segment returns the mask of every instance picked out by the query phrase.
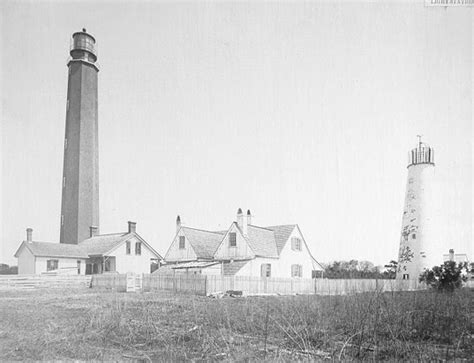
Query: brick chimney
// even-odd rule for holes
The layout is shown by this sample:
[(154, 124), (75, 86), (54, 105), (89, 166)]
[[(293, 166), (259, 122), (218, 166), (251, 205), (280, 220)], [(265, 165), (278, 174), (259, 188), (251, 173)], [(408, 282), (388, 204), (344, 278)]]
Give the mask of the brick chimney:
[(247, 213), (247, 225), (251, 225), (252, 223), (252, 217), (251, 212), (248, 208)]
[(136, 222), (128, 221), (128, 233), (135, 233), (136, 231)]
[(90, 231), (90, 237), (93, 237), (97, 235), (98, 233), (98, 227), (96, 226), (91, 226), (89, 227)]
[(243, 228), (243, 213), (241, 208), (238, 208), (237, 215), (237, 225), (240, 227), (238, 228)]
[(26, 229), (27, 235), (27, 242), (32, 242), (32, 234), (33, 230), (32, 228), (28, 228)]
[(177, 234), (180, 229), (181, 227), (181, 220), (179, 214), (176, 219), (176, 232)]
[(449, 252), (449, 261), (454, 261), (454, 249), (450, 249)]

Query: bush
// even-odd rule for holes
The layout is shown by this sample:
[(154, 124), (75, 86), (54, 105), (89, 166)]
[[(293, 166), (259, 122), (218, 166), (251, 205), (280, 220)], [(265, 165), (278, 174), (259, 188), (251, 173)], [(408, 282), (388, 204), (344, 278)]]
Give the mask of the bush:
[(439, 266), (435, 266), (431, 269), (426, 270), (419, 276), (419, 281), (425, 283), (429, 286), (438, 290), (453, 291), (456, 289), (461, 287), (463, 282), (467, 280), (467, 263), (461, 263), (457, 264), (453, 261), (446, 261)]

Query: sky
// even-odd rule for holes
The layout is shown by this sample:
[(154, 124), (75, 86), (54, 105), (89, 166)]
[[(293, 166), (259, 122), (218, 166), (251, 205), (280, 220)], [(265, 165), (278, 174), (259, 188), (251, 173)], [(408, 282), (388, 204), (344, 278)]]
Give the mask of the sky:
[(321, 262), (356, 259), (382, 264), (397, 258), (407, 175), (407, 152), (416, 145), (418, 133), (436, 150), (436, 175), (443, 221), (439, 228), (448, 249), (472, 254), (473, 196), (472, 140), (473, 30), (472, 8), (426, 7), (423, 2), (272, 2), (32, 1), (4, 1), (0, 4), (1, 134), (1, 187), (0, 262), (15, 264), (14, 254), (30, 226), (36, 241), (59, 242), (59, 234), (69, 41), (72, 33), (85, 28), (97, 38), (99, 71), (99, 140), (100, 226), (101, 234), (127, 230), (127, 220), (137, 221), (137, 232), (164, 256), (175, 234), (175, 217), (179, 214), (185, 226), (213, 230), (227, 229), (236, 218), (237, 208), (251, 209), (256, 226), (298, 223), (314, 257)]

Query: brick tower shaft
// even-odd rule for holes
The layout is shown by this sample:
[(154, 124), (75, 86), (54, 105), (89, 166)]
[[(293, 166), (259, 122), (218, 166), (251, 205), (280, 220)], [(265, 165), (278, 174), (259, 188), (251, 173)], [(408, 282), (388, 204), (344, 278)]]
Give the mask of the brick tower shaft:
[(99, 196), (98, 161), (98, 68), (95, 63), (97, 59), (94, 37), (88, 34), (84, 28), (83, 31), (74, 33), (72, 39), (70, 53), (71, 57), (68, 63), (68, 84), (66, 114), (66, 125), (64, 145), (64, 155), (61, 214), (60, 243), (76, 244), (89, 237), (91, 226), (99, 227)]

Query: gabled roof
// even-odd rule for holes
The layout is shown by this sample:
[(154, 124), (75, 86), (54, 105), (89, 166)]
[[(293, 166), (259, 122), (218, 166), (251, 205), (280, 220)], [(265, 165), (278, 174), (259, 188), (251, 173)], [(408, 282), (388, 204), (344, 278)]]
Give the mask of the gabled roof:
[(236, 261), (230, 262), (232, 263), (227, 262), (223, 264), (223, 271), (224, 275), (228, 276), (232, 276), (234, 275), (244, 267), (249, 261), (250, 260), (244, 260), (240, 261)]
[(59, 257), (82, 258), (89, 258), (86, 252), (76, 244), (65, 244), (45, 242), (31, 242), (23, 241), (15, 254), (15, 257), (18, 257), (20, 251), (23, 247), (28, 249), (34, 256), (43, 257)]
[(247, 225), (247, 234), (246, 239), (251, 248), (254, 252), (256, 256), (271, 257), (278, 257), (279, 253), (278, 253), (275, 235), (272, 230), (252, 225)]
[(188, 227), (181, 227), (187, 239), (191, 245), (197, 257), (197, 258), (212, 259), (216, 250), (223, 238), (224, 233), (220, 232), (215, 232), (196, 229)]
[(296, 226), (296, 224), (291, 224), (293, 225), (282, 225), (265, 227), (266, 229), (271, 230), (274, 232), (276, 246), (278, 255), (281, 255), (280, 254), (289, 238), (291, 234)]
[(160, 258), (162, 258), (153, 248), (136, 233), (121, 232), (121, 233), (98, 235), (87, 239), (77, 244), (54, 243), (46, 242), (31, 242), (23, 241), (15, 255), (17, 258), (20, 251), (23, 246), (29, 250), (34, 255), (40, 257), (54, 257), (77, 258), (88, 258), (92, 256), (100, 256), (107, 255), (131, 237), (135, 237), (147, 246), (154, 254)]
[(125, 232), (121, 233), (118, 233), (101, 235), (97, 235), (87, 239), (79, 243), (79, 246), (86, 251), (88, 255), (102, 255), (106, 254), (117, 247), (123, 242), (131, 237), (131, 235)]

